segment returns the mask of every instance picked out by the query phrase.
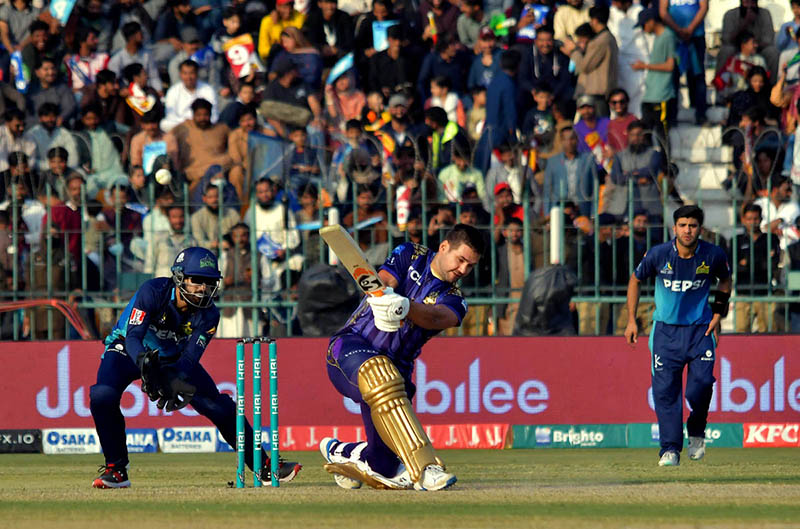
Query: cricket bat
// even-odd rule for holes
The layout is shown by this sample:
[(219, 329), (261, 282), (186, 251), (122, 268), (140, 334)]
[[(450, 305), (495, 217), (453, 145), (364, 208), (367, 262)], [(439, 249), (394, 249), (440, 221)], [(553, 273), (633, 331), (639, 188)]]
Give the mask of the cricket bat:
[(330, 248), (336, 255), (348, 272), (355, 280), (360, 289), (367, 295), (376, 296), (383, 295), (385, 286), (374, 267), (370, 265), (366, 257), (358, 245), (346, 230), (340, 224), (335, 224), (320, 229), (320, 234)]

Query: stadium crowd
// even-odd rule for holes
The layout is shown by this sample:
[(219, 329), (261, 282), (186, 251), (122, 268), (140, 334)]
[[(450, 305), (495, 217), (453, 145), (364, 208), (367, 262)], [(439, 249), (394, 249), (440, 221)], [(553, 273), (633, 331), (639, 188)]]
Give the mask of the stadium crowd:
[[(755, 296), (781, 292), (780, 269), (800, 268), (799, 232), (800, 144), (795, 142), (800, 94), (800, 0), (787, 0), (793, 15), (776, 33), (769, 11), (750, 0), (724, 14), (720, 48), (708, 55), (704, 25), (709, 0), (565, 0), (233, 0), (78, 0), (68, 18), (59, 17), (41, 0), (5, 0), (0, 7), (0, 175), (0, 266), (8, 299), (44, 292), (113, 300), (130, 274), (166, 276), (179, 249), (199, 244), (220, 254), (224, 277), (222, 301), (273, 300), (288, 300), (301, 273), (324, 258), (316, 228), (335, 210), (343, 225), (356, 228), (359, 242), (373, 263), (382, 263), (393, 245), (405, 239), (435, 247), (445, 228), (459, 221), (484, 228), (496, 251), (486, 256), (464, 289), (468, 295), (518, 298), (528, 271), (547, 265), (544, 240), (552, 210), (565, 217), (565, 264), (578, 273), (578, 295), (621, 295), (630, 276), (629, 247), (637, 263), (648, 247), (661, 241), (664, 203), (683, 203), (670, 155), (669, 130), (678, 122), (680, 83), (687, 85), (695, 126), (726, 126), (725, 142), (734, 147), (734, 162), (722, 186), (735, 198), (745, 232), (722, 244), (739, 249), (737, 293)], [(800, 328), (800, 313), (782, 314), (773, 303), (742, 302), (735, 323), (736, 331)], [(623, 332), (627, 314), (607, 303), (581, 302), (573, 307), (580, 334)], [(512, 334), (517, 303), (494, 307), (473, 305), (461, 331), (467, 334)], [(0, 314), (1, 336), (46, 336), (44, 311), (20, 319), (9, 313)], [(220, 335), (233, 337), (250, 333), (249, 310), (225, 307)], [(729, 108), (725, 123), (710, 123), (707, 101)], [(272, 320), (291, 327), (291, 310), (274, 309)], [(100, 334), (115, 318), (98, 315), (92, 320)], [(706, 60), (717, 62), (713, 83), (706, 84)], [(628, 182), (634, 186), (633, 208), (628, 203)], [(531, 244), (522, 241), (526, 223)]]

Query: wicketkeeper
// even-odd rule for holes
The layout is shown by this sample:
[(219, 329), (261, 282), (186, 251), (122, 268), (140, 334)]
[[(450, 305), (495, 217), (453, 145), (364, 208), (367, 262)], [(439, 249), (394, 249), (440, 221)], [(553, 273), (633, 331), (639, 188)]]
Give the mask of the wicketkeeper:
[[(204, 248), (192, 246), (179, 253), (172, 267), (172, 277), (150, 279), (141, 286), (126, 307), (110, 335), (106, 338), (96, 383), (90, 389), (90, 407), (105, 459), (100, 475), (92, 482), (95, 488), (122, 488), (130, 486), (127, 469), (129, 461), (126, 443), (125, 421), (120, 409), (122, 393), (135, 380), (142, 378), (142, 389), (159, 408), (174, 412), (190, 404), (197, 412), (211, 420), (226, 441), (236, 449), (236, 415), (235, 404), (231, 397), (219, 392), (214, 381), (200, 364), (200, 360), (218, 325), (219, 313), (213, 302), (221, 278), (215, 254)], [(281, 481), (291, 481), (302, 467), (296, 462), (282, 462), (279, 471)], [(252, 448), (253, 430), (248, 421), (245, 436), (248, 468), (253, 469)], [(270, 458), (265, 453), (262, 458), (266, 463), (260, 471), (266, 477), (270, 468)]]

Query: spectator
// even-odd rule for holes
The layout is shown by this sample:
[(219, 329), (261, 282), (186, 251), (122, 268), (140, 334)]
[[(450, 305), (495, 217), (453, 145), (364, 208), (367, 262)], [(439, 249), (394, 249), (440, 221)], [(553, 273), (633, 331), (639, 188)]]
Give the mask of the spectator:
[(467, 88), (472, 91), (477, 87), (487, 88), (495, 74), (499, 71), (501, 50), (496, 45), (496, 37), (491, 28), (487, 26), (483, 26), (480, 30), (478, 39), (474, 49), (476, 55), (473, 59), (469, 72), (467, 83)]
[(167, 219), (169, 224), (169, 230), (156, 233), (152, 241), (152, 251), (147, 253), (147, 257), (143, 269), (145, 273), (150, 274), (154, 277), (171, 277), (171, 268), (177, 255), (183, 250), (189, 247), (201, 245), (185, 227), (185, 208), (179, 205), (172, 205), (166, 208)]
[(548, 0), (521, 0), (512, 4), (510, 12), (511, 19), (517, 21), (516, 27), (510, 28), (509, 42), (514, 42), (524, 45), (529, 45), (535, 38), (537, 31), (541, 28), (547, 26), (553, 27), (555, 10), (552, 1)]
[[(183, 35), (186, 30), (194, 30), (199, 39), (200, 35), (197, 31), (197, 21), (192, 9), (191, 0), (168, 0), (166, 10), (159, 16), (154, 30), (152, 39), (162, 54), (180, 52), (188, 41)], [(172, 77), (174, 83), (177, 77)]]
[(255, 194), (256, 202), (253, 214), (248, 213), (245, 218), (245, 222), (255, 233), (256, 239), (265, 241), (276, 248), (261, 258), (261, 268), (262, 288), (265, 293), (274, 294), (283, 289), (282, 275), (288, 269), (298, 272), (302, 267), (302, 255), (291, 255), (300, 246), (300, 239), (294, 212), (286, 209), (286, 205), (279, 201), (275, 201), (276, 187), (272, 181), (266, 178), (262, 178), (255, 183)]
[(520, 154), (511, 144), (505, 143), (497, 147), (500, 163), (492, 166), (486, 176), (485, 183), (485, 188), (495, 190), (496, 196), (496, 186), (502, 183), (507, 183), (512, 193), (512, 201), (518, 203), (522, 203), (524, 194), (524, 186), (531, 180), (532, 174), (529, 167), (520, 167)]
[(350, 202), (352, 195), (350, 188), (352, 175), (348, 173), (348, 169), (352, 163), (352, 159), (357, 152), (365, 152), (367, 157), (373, 158), (374, 165), (380, 165), (380, 157), (376, 154), (374, 145), (365, 139), (362, 123), (357, 120), (349, 120), (345, 128), (345, 140), (336, 150), (333, 155), (326, 187), (333, 189), (339, 202)]
[(96, 105), (84, 107), (82, 115), (83, 130), (75, 135), (83, 139), (83, 148), (88, 148), (88, 157), (83, 157), (73, 160), (73, 165), (83, 170), (87, 176), (87, 195), (92, 196), (96, 195), (98, 191), (110, 188), (117, 184), (126, 185), (128, 179), (120, 162), (120, 154), (116, 149), (108, 134), (99, 128), (101, 109)]
[[(299, 29), (292, 27), (287, 27), (281, 32), (279, 44), (274, 45), (271, 51), (268, 60), (273, 66), (279, 57), (288, 57), (296, 67), (299, 75), (303, 82), (314, 92), (318, 92), (321, 88), (323, 63), (319, 51), (311, 45), (307, 39)], [(277, 76), (277, 72), (270, 72), (270, 78)]]
[(389, 109), (391, 117), (390, 122), (384, 125), (379, 131), (375, 131), (375, 134), (381, 142), (387, 157), (392, 156), (397, 148), (404, 145), (408, 145), (413, 146), (412, 137), (416, 136), (417, 127), (413, 126), (408, 111), (409, 100), (402, 94), (394, 94), (389, 100)]
[(751, 107), (742, 114), (739, 124), (739, 134), (733, 133), (731, 139), (734, 146), (733, 153), (733, 158), (735, 173), (730, 173), (722, 185), (727, 190), (731, 191), (734, 184), (736, 190), (744, 196), (744, 202), (749, 202), (755, 196), (765, 196), (770, 175), (776, 168), (780, 172), (781, 164), (773, 159), (774, 168), (769, 164), (764, 168), (760, 168), (757, 162), (759, 151), (768, 148), (777, 153), (781, 143), (777, 140), (778, 132), (766, 133), (765, 115), (762, 109), (758, 107)]
[[(616, 285), (626, 285), (632, 272), (650, 248), (661, 242), (661, 228), (655, 229), (650, 226), (650, 219), (646, 210), (635, 210), (632, 221), (633, 259), (629, 259), (630, 233), (626, 233), (617, 238), (617, 250), (618, 251)], [(652, 302), (639, 303), (635, 319), (643, 335), (650, 333), (653, 313), (655, 306)], [(616, 335), (623, 335), (628, 321), (628, 314), (627, 303), (619, 304), (619, 311), (616, 324)], [(643, 283), (642, 287), (647, 291), (648, 295), (652, 295), (652, 286)], [(627, 229), (627, 222), (622, 227)]]
[(218, 253), (221, 251), (219, 243), (223, 236), (240, 221), (240, 217), (235, 208), (225, 205), (221, 209), (220, 204), (220, 187), (213, 183), (208, 183), (203, 191), (202, 199), (204, 206), (191, 215), (191, 230), (199, 245)]
[(61, 59), (64, 54), (62, 38), (50, 36), (50, 26), (45, 22), (41, 20), (36, 20), (31, 24), (30, 33), (30, 42), (22, 48), (21, 52), (23, 63), (30, 71), (34, 70), (44, 57), (50, 57), (54, 59), (57, 64), (61, 64)]
[(30, 39), (30, 28), (33, 22), (41, 16), (42, 8), (33, 7), (31, 0), (10, 0), (0, 7), (0, 43), (11, 53), (17, 51), (21, 51)]
[[(142, 42), (147, 43), (152, 42), (152, 31), (155, 25), (155, 18), (158, 14), (158, 10), (159, 6), (148, 3), (148, 9), (145, 8), (145, 3), (133, 0), (123, 0), (112, 5), (109, 10), (107, 16), (112, 21), (115, 32), (110, 44), (109, 49), (115, 51), (125, 47), (127, 39), (125, 27), (128, 23), (134, 23), (138, 24), (142, 32)], [(156, 56), (157, 62), (163, 62), (165, 56)]]
[(575, 96), (588, 95), (593, 96), (601, 116), (607, 116), (606, 98), (617, 85), (618, 49), (615, 38), (608, 30), (609, 9), (604, 7), (595, 6), (590, 9), (590, 24), (595, 36), (590, 40), (585, 49), (581, 49), (571, 40), (565, 41), (561, 51), (571, 58), (579, 75), (575, 92)]
[(141, 25), (137, 22), (128, 22), (122, 27), (122, 31), (125, 41), (124, 48), (115, 53), (111, 58), (108, 64), (108, 69), (112, 71), (118, 76), (120, 76), (124, 68), (129, 65), (135, 63), (141, 64), (147, 72), (147, 76), (151, 85), (159, 95), (163, 95), (163, 87), (158, 72), (157, 66), (155, 60), (150, 52), (144, 46), (144, 36)]
[(725, 13), (722, 23), (722, 43), (717, 59), (717, 64), (724, 65), (732, 55), (736, 55), (741, 41), (741, 35), (744, 31), (751, 33), (755, 36), (760, 55), (765, 59), (770, 77), (775, 78), (778, 72), (778, 66), (779, 52), (774, 43), (775, 39), (774, 28), (770, 12), (764, 8), (759, 8), (757, 0), (741, 0), (740, 7), (731, 9)]
[[(733, 247), (736, 248), (737, 270), (736, 280), (737, 294), (745, 296), (766, 296), (775, 292), (770, 282), (768, 271), (772, 269), (771, 276), (773, 281), (777, 281), (780, 271), (778, 267), (780, 263), (780, 240), (774, 232), (767, 236), (761, 231), (762, 211), (759, 205), (750, 203), (744, 206), (741, 216), (741, 220), (744, 233), (738, 233), (734, 235)], [(783, 332), (783, 318), (776, 317), (776, 304), (768, 302), (737, 302), (735, 304), (735, 329), (736, 333), (773, 332)]]
[(321, 52), (324, 67), (329, 68), (333, 66), (337, 60), (353, 50), (355, 33), (351, 17), (345, 12), (337, 8), (337, 0), (319, 0), (317, 3), (319, 10), (310, 10), (303, 26), (303, 32), (313, 46)]
[(451, 91), (451, 83), (450, 79), (444, 76), (438, 76), (431, 79), (430, 86), (431, 97), (425, 103), (425, 108), (438, 107), (444, 109), (447, 114), (449, 122), (455, 122), (461, 127), (466, 127), (466, 117), (463, 105), (458, 94)]
[(10, 218), (14, 219), (13, 208), (15, 198), (18, 211), (18, 215), (20, 231), (24, 232), (24, 243), (33, 251), (37, 251), (40, 238), (41, 220), (45, 214), (45, 210), (42, 204), (32, 196), (34, 191), (38, 192), (40, 178), (35, 170), (31, 171), (27, 155), (21, 152), (11, 152), (8, 157), (9, 169), (3, 174), (6, 187), (6, 199), (0, 206), (0, 210), (7, 211)]
[(800, 0), (790, 0), (790, 7), (793, 15), (793, 19), (782, 24), (776, 38), (776, 46), (781, 55), (788, 50), (794, 50), (795, 54), (798, 47), (796, 40), (796, 36), (800, 27)]
[(629, 101), (627, 92), (623, 88), (619, 88), (612, 91), (608, 101), (613, 117), (610, 121), (608, 127), (608, 142), (611, 148), (617, 153), (627, 147), (628, 143), (627, 133), (628, 127), (633, 121), (638, 120), (636, 116), (628, 111)]
[(221, 113), (219, 117), (219, 122), (227, 125), (230, 129), (234, 129), (239, 126), (239, 120), (245, 108), (253, 103), (255, 98), (255, 88), (252, 82), (244, 82), (239, 85), (239, 89), (235, 100), (227, 105)]
[[(662, 215), (662, 201), (659, 176), (665, 173), (666, 165), (662, 151), (655, 149), (647, 140), (645, 124), (641, 121), (633, 121), (628, 127), (628, 146), (615, 155), (610, 176), (610, 180), (613, 185), (619, 186), (620, 200), (609, 200), (609, 206), (612, 202), (616, 205), (627, 204), (627, 184), (629, 180), (633, 181), (633, 206), (634, 210), (644, 210), (652, 217), (658, 217)], [(605, 210), (618, 215), (624, 214), (625, 209), (608, 210)]]
[(524, 209), (522, 205), (514, 200), (511, 187), (508, 182), (502, 182), (495, 185), (493, 190), (494, 198), (494, 213), (492, 221), (494, 224), (495, 230), (494, 237), (497, 242), (502, 241), (504, 236), (502, 232), (509, 218), (515, 218), (521, 222), (524, 222)]
[(136, 256), (145, 261), (147, 260), (147, 253), (156, 251), (155, 243), (154, 241), (157, 233), (168, 233), (171, 229), (167, 213), (168, 208), (175, 203), (175, 196), (169, 186), (160, 186), (160, 188), (156, 188), (155, 201), (154, 207), (143, 217), (142, 222), (143, 238), (142, 251), (141, 255)]
[[(460, 16), (460, 12), (459, 8), (448, 0), (422, 0), (419, 5), (419, 15), (423, 29), (422, 40), (434, 42), (434, 31), (439, 41), (443, 39), (453, 42), (457, 42), (459, 37), (458, 30), (458, 21)], [(431, 26), (430, 20), (432, 15), (433, 21)]]
[(762, 67), (752, 67), (747, 75), (747, 88), (734, 93), (730, 100), (730, 109), (726, 126), (731, 127), (738, 126), (744, 113), (749, 109), (753, 107), (759, 107), (765, 115), (767, 120), (776, 124), (779, 117), (779, 110), (771, 104), (766, 70)]
[[(57, 121), (59, 126), (70, 126), (76, 113), (77, 107), (74, 95), (67, 85), (58, 81), (57, 63), (51, 57), (44, 57), (37, 66), (36, 71), (37, 81), (33, 83), (28, 93), (29, 101), (29, 112), (37, 111), (45, 103), (58, 104), (59, 110)], [(33, 114), (29, 118), (30, 125)]]
[(578, 206), (582, 215), (591, 216), (594, 181), (596, 170), (592, 163), (595, 159), (587, 152), (579, 152), (577, 135), (574, 129), (569, 126), (560, 130), (561, 144), (563, 152), (554, 156), (548, 161), (544, 178), (544, 215), (549, 217), (551, 208), (557, 206), (561, 201), (568, 200), (574, 201)]
[(106, 5), (102, 0), (87, 0), (82, 7), (77, 8), (78, 26), (90, 27), (97, 32), (99, 43), (99, 49), (108, 52), (112, 49), (111, 44), (112, 39), (115, 28), (107, 12)]
[(228, 175), (228, 180), (235, 188), (239, 198), (239, 202), (245, 205), (249, 203), (250, 189), (246, 184), (249, 173), (248, 139), (251, 132), (264, 133), (263, 128), (259, 126), (255, 106), (251, 104), (244, 107), (239, 114), (238, 127), (231, 131), (228, 137), (228, 155), (231, 160), (231, 168)]
[(791, 181), (783, 175), (777, 174), (771, 177), (771, 188), (769, 196), (764, 196), (756, 200), (755, 204), (761, 207), (762, 217), (760, 228), (761, 232), (776, 234), (780, 239), (780, 249), (785, 252), (788, 245), (798, 240), (798, 231), (796, 227), (796, 221), (800, 214), (800, 207), (792, 198)]
[(472, 98), (473, 102), (472, 106), (467, 113), (467, 132), (470, 139), (475, 143), (479, 140), (484, 128), (486, 117), (486, 107), (487, 89), (482, 86), (478, 86), (472, 89)]
[[(595, 258), (601, 263), (613, 263), (613, 241), (615, 220), (614, 216), (606, 213), (601, 213), (598, 217), (598, 232), (587, 237), (580, 237), (579, 244), (583, 246), (582, 261), (577, 265), (582, 267), (581, 283), (576, 290), (579, 295), (592, 296), (597, 293), (601, 298), (612, 294), (613, 290), (613, 268), (609, 266), (599, 266), (599, 278), (595, 274)], [(578, 315), (580, 335), (603, 335), (607, 334), (610, 317), (610, 307), (608, 303), (591, 301), (593, 302), (576, 302), (576, 308)], [(595, 255), (595, 237), (597, 241), (599, 251)], [(581, 292), (581, 286), (585, 291)]]
[(484, 8), (482, 0), (465, 0), (461, 2), (460, 8), (461, 14), (458, 16), (456, 25), (458, 39), (463, 46), (470, 50), (475, 50), (476, 54), (478, 53), (476, 47), (478, 43), (482, 27), (489, 28), (485, 25), (489, 22), (489, 14), (484, 12)]
[[(318, 223), (321, 219), (318, 187), (313, 184), (308, 184), (299, 191), (299, 200), (301, 208), (296, 213), (296, 217), (300, 225)], [(319, 235), (319, 231), (314, 229), (305, 229), (301, 230), (303, 253), (305, 257), (304, 263), (306, 268), (316, 263), (321, 262), (321, 248), (324, 252), (325, 245)]]
[(281, 34), (287, 27), (302, 28), (306, 17), (302, 12), (295, 10), (293, 0), (276, 0), (275, 9), (263, 18), (260, 25), (258, 40), (258, 52), (262, 59), (265, 61), (273, 45), (279, 43)]
[(664, 148), (667, 146), (669, 123), (672, 115), (677, 112), (677, 100), (673, 77), (676, 58), (676, 38), (674, 32), (661, 21), (656, 10), (652, 7), (642, 11), (639, 15), (639, 21), (637, 25), (647, 34), (652, 34), (656, 36), (648, 64), (640, 61), (633, 64), (632, 69), (639, 71), (646, 70), (645, 89), (641, 111), (642, 120), (647, 128), (653, 130)]
[(40, 171), (45, 171), (48, 166), (46, 155), (51, 148), (58, 146), (64, 147), (68, 153), (70, 159), (75, 160), (79, 159), (76, 143), (71, 133), (65, 128), (57, 124), (60, 111), (58, 104), (46, 102), (39, 106), (39, 123), (28, 130), (23, 137), (35, 143), (36, 147), (37, 158), (34, 162)]
[(97, 73), (94, 84), (85, 85), (82, 90), (79, 98), (81, 111), (88, 106), (97, 106), (100, 110), (100, 127), (110, 133), (114, 132), (117, 128), (116, 119), (121, 107), (122, 99), (118, 94), (118, 90), (116, 76), (111, 70), (105, 69)]
[(90, 28), (82, 27), (76, 32), (75, 43), (75, 53), (65, 57), (64, 62), (67, 68), (69, 85), (77, 97), (83, 94), (82, 90), (86, 87), (95, 84), (98, 73), (106, 69), (109, 62), (109, 54), (97, 51), (99, 42), (97, 32)]
[(165, 100), (166, 115), (161, 122), (161, 127), (164, 131), (169, 132), (178, 125), (192, 118), (192, 106), (195, 100), (203, 99), (211, 105), (210, 121), (216, 123), (218, 119), (217, 101), (214, 89), (206, 83), (198, 80), (199, 65), (190, 58), (180, 64), (180, 82), (173, 84), (167, 92)]
[(607, 117), (598, 117), (596, 112), (595, 103), (595, 98), (588, 95), (584, 95), (577, 100), (578, 112), (581, 117), (574, 128), (578, 136), (578, 151), (582, 153), (591, 153), (594, 157), (599, 169), (602, 168), (611, 155), (608, 149), (608, 128), (610, 121)]
[(757, 54), (757, 44), (755, 36), (751, 32), (744, 31), (738, 36), (739, 54), (731, 56), (718, 69), (713, 83), (723, 101), (727, 101), (735, 91), (747, 89), (747, 76), (750, 70), (755, 67), (766, 68), (766, 63), (763, 57)]
[[(374, 193), (368, 185), (358, 185), (356, 191), (356, 208), (343, 217), (342, 225), (348, 228), (354, 228), (356, 233), (354, 237), (365, 252), (370, 263), (377, 263), (386, 258), (390, 249), (388, 245), (388, 235), (386, 217), (386, 212), (377, 205)], [(356, 226), (371, 220), (368, 227), (356, 228)]]
[(327, 111), (334, 125), (338, 130), (343, 130), (346, 122), (352, 119), (359, 119), (366, 104), (366, 97), (362, 91), (357, 89), (355, 85), (355, 71), (351, 69), (332, 81), (332, 84), (325, 84), (325, 98)]
[(3, 117), (8, 109), (16, 108), (24, 112), (26, 108), (26, 103), (24, 95), (19, 92), (12, 84), (0, 81), (0, 119), (6, 120)]
[(520, 65), (519, 76), (520, 87), (524, 92), (529, 93), (533, 96), (534, 87), (540, 85), (549, 86), (557, 99), (563, 101), (572, 99), (574, 88), (574, 80), (570, 70), (570, 59), (554, 47), (553, 30), (549, 27), (542, 27), (537, 31), (537, 35), (533, 46), (524, 48)]
[[(68, 198), (66, 192), (66, 184), (68, 179), (72, 177), (74, 170), (68, 167), (68, 155), (66, 151), (63, 147), (53, 147), (47, 152), (48, 169), (42, 172), (40, 182), (45, 182), (51, 187), (51, 192), (57, 196), (60, 200), (64, 201)], [(43, 186), (40, 184), (35, 186), (37, 194)]]
[(485, 130), (478, 145), (475, 160), (476, 166), (483, 171), (488, 170), (491, 150), (496, 146), (509, 141), (516, 137), (517, 121), (517, 86), (516, 77), (520, 60), (519, 54), (515, 51), (510, 50), (503, 53), (501, 57), (501, 72), (494, 76), (487, 90), (487, 101)]
[(468, 150), (468, 146), (457, 144), (453, 146), (452, 159), (452, 163), (442, 169), (438, 176), (439, 184), (439, 200), (443, 202), (459, 202), (464, 187), (468, 184), (473, 184), (476, 188), (480, 200), (484, 202), (488, 202), (483, 175), (480, 171), (470, 165)]
[(689, 90), (690, 105), (695, 111), (695, 124), (702, 125), (707, 122), (706, 113), (707, 106), (706, 91), (705, 68), (704, 62), (706, 51), (706, 45), (704, 27), (704, 20), (708, 10), (708, 0), (692, 0), (688, 2), (672, 2), (668, 0), (659, 0), (659, 14), (665, 25), (674, 31), (677, 37), (677, 50), (678, 64), (681, 74), (685, 73)]
[(450, 78), (452, 90), (457, 93), (463, 93), (465, 85), (466, 73), (462, 60), (458, 57), (458, 46), (456, 41), (448, 40), (445, 36), (440, 36), (434, 49), (425, 56), (420, 69), (416, 87), (418, 96), (424, 101), (430, 96), (430, 81), (435, 77), (442, 76)]
[[(322, 110), (320, 102), (316, 95), (312, 93), (299, 76), (296, 67), (288, 57), (279, 57), (273, 64), (273, 70), (278, 76), (268, 84), (264, 92), (261, 113), (267, 120), (269, 124), (280, 136), (284, 137), (288, 135), (285, 129), (285, 124), (287, 119), (297, 120), (291, 123), (296, 126), (304, 126), (313, 117), (319, 121), (322, 114)], [(273, 113), (269, 107), (270, 102), (275, 102), (290, 106), (290, 111)], [(306, 117), (301, 117), (302, 113)]]
[(213, 165), (219, 165), (224, 171), (230, 167), (231, 161), (227, 153), (227, 141), (230, 131), (226, 125), (221, 123), (212, 124), (212, 104), (207, 100), (200, 98), (191, 103), (192, 119), (188, 119), (173, 129), (171, 133), (175, 138), (178, 148), (178, 170), (184, 173), (189, 183), (190, 192), (194, 190), (207, 170)]
[(363, 71), (363, 65), (372, 57), (381, 50), (375, 50), (375, 38), (373, 34), (373, 26), (375, 22), (388, 22), (395, 19), (393, 12), (393, 4), (391, 0), (373, 0), (371, 12), (363, 14), (357, 18), (355, 25), (355, 42), (354, 49), (356, 54), (355, 59), (358, 69)]
[(173, 134), (165, 134), (160, 128), (161, 114), (157, 108), (144, 114), (141, 121), (141, 131), (134, 135), (130, 143), (130, 157), (132, 165), (143, 167), (147, 175), (151, 175), (163, 165), (155, 162), (159, 156), (166, 155), (168, 166), (176, 171), (180, 166), (180, 161), (177, 141)]
[[(219, 92), (220, 96), (224, 98), (230, 97), (232, 92), (238, 92), (241, 85), (240, 80), (234, 76), (231, 66), (227, 58), (225, 47), (228, 42), (235, 38), (245, 34), (245, 29), (242, 19), (242, 13), (238, 7), (231, 5), (222, 10), (222, 26), (215, 31), (209, 43), (210, 48), (216, 54), (215, 67), (219, 73), (221, 88)], [(261, 79), (263, 72), (255, 72), (253, 68), (249, 66), (248, 71), (243, 70), (245, 82), (253, 83), (257, 77)], [(236, 124), (231, 124), (225, 121), (232, 129)]]
[[(522, 290), (525, 284), (526, 272), (524, 265), (523, 222), (514, 216), (506, 219), (503, 229), (504, 242), (496, 246), (497, 258), (497, 295), (501, 297), (508, 297), (517, 299), (521, 298)], [(519, 302), (499, 306), (498, 335), (505, 336), (512, 336), (515, 319), (519, 308)]]
[(392, 25), (387, 30), (387, 39), (388, 47), (384, 50), (373, 54), (369, 60), (368, 67), (368, 85), (370, 90), (379, 92), (385, 97), (389, 97), (397, 87), (409, 83), (413, 84), (415, 80), (413, 61), (403, 53), (402, 41), (403, 35), (401, 25)]
[(169, 61), (168, 66), (168, 73), (170, 81), (173, 85), (178, 83), (181, 79), (180, 70), (182, 64), (187, 60), (194, 60), (198, 65), (198, 81), (206, 83), (214, 89), (218, 91), (222, 84), (220, 76), (219, 66), (216, 60), (202, 60), (204, 44), (197, 29), (191, 26), (187, 26), (181, 30), (180, 35), (182, 43), (181, 49), (175, 53)]
[(552, 90), (549, 85), (542, 83), (537, 83), (533, 89), (534, 105), (526, 114), (520, 131), (524, 137), (534, 140), (537, 144), (543, 146), (551, 143), (555, 122), (551, 110), (554, 99)]
[(141, 127), (141, 116), (150, 111), (157, 110), (163, 116), (163, 107), (158, 94), (149, 84), (147, 72), (141, 64), (133, 63), (124, 68), (122, 77), (125, 84), (119, 93), (125, 97), (125, 105), (120, 105), (116, 120), (121, 129), (128, 130), (129, 134), (135, 134)]
[(567, 0), (566, 4), (559, 7), (555, 14), (553, 22), (554, 33), (553, 37), (557, 40), (564, 42), (575, 37), (575, 29), (579, 26), (590, 21), (589, 10), (590, 6), (586, 5), (583, 0)]
[(630, 105), (636, 113), (640, 110), (644, 91), (644, 72), (633, 70), (630, 66), (637, 61), (646, 61), (649, 57), (648, 49), (651, 47), (642, 31), (636, 27), (639, 14), (643, 8), (640, 4), (633, 5), (633, 0), (612, 0), (609, 15), (609, 30), (615, 38), (619, 49), (618, 64), (618, 87), (626, 91), (630, 100)]
[[(223, 299), (227, 302), (234, 302), (251, 301), (253, 297), (252, 278), (252, 259), (249, 227), (243, 223), (238, 223), (225, 235), (230, 238), (230, 246), (224, 250), (223, 265)], [(220, 315), (219, 336), (226, 338), (239, 338), (250, 334), (252, 309), (234, 306), (229, 306), (222, 309)]]
[(35, 142), (25, 137), (25, 116), (23, 111), (15, 107), (9, 107), (4, 114), (4, 125), (0, 126), (0, 172), (8, 170), (8, 156), (14, 152), (23, 152), (30, 158), (35, 160), (37, 157), (36, 149), (37, 147)]
[(310, 183), (320, 183), (320, 169), (316, 149), (308, 146), (308, 136), (305, 129), (297, 127), (290, 130), (289, 139), (292, 144), (289, 173), (289, 185), (287, 190), (294, 194)]

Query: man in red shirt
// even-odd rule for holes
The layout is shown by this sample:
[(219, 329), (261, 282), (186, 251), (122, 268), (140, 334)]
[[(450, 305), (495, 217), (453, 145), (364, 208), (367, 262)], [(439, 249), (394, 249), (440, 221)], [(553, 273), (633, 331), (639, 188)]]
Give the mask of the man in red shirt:
[(613, 118), (608, 125), (608, 142), (615, 152), (619, 152), (626, 148), (628, 144), (627, 128), (630, 123), (638, 119), (637, 116), (628, 111), (629, 97), (626, 91), (620, 87), (611, 92), (608, 99)]

